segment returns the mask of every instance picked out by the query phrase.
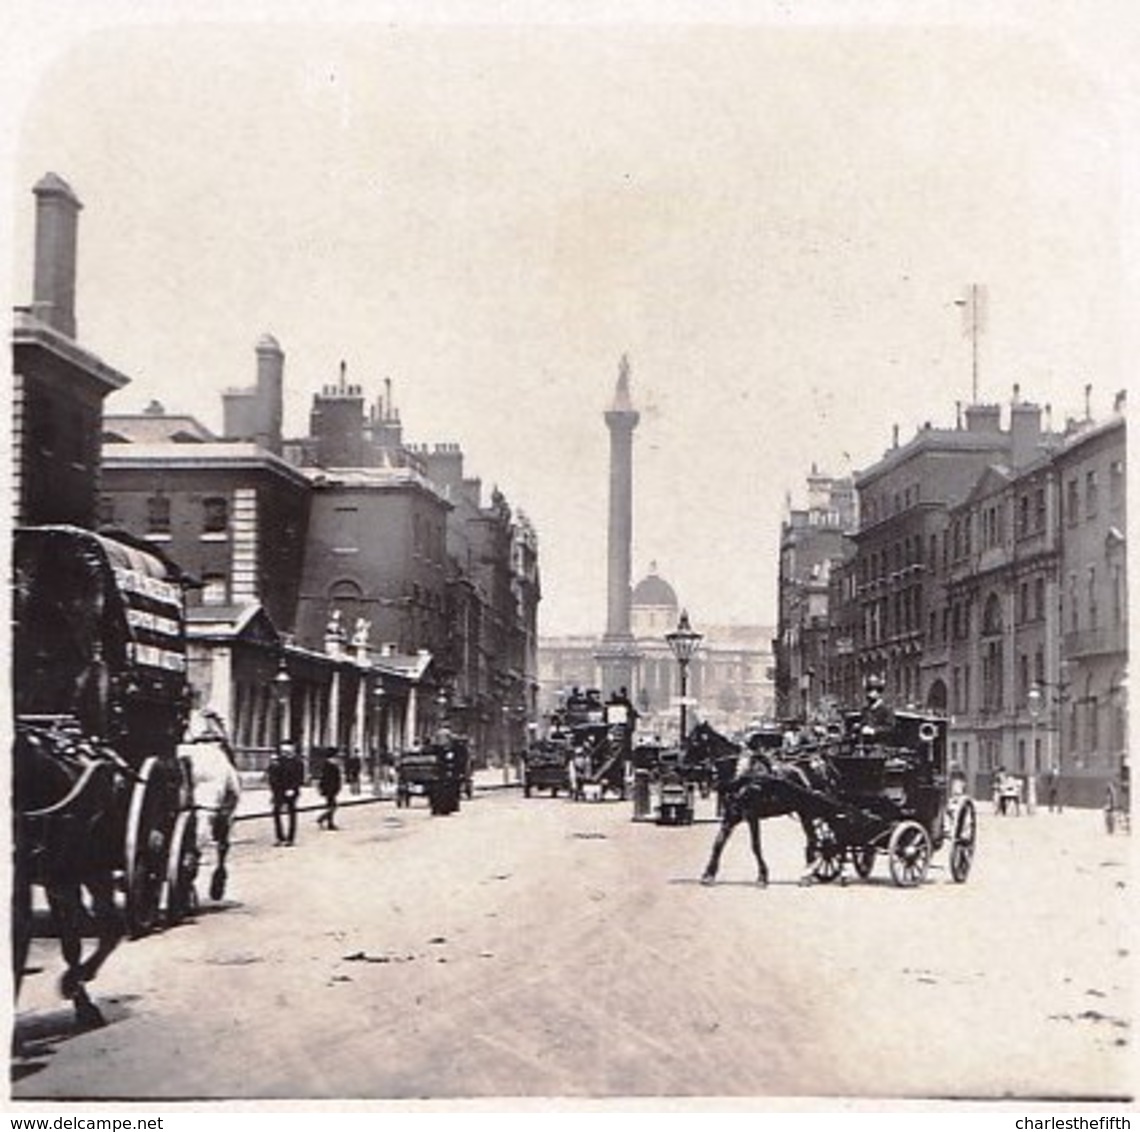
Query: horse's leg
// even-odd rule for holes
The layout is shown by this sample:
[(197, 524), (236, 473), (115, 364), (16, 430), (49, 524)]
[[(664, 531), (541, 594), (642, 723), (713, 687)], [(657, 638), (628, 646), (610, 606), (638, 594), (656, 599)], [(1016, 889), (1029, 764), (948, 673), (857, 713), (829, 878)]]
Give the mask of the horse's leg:
[(212, 831), (214, 837), (216, 856), (216, 863), (211, 878), (209, 893), (212, 900), (219, 901), (224, 897), (227, 879), (226, 861), (230, 846), (230, 835), (232, 824), (232, 816), (218, 815), (213, 824)]
[(714, 883), (719, 867), (720, 858), (724, 848), (739, 818), (735, 816), (726, 815), (721, 824), (714, 842), (710, 857), (701, 879), (702, 884), (710, 885)]
[(53, 919), (60, 937), (61, 949), (66, 967), (60, 982), (61, 995), (72, 1001), (78, 1023), (86, 1029), (106, 1024), (102, 1014), (89, 998), (83, 984), (83, 965), (81, 961), (82, 939), (82, 907), (79, 888), (75, 886), (47, 887), (48, 900)]
[(97, 946), (90, 956), (80, 964), (79, 975), (82, 983), (93, 981), (104, 963), (120, 942), (123, 933), (114, 897), (114, 886), (111, 877), (102, 877), (88, 882), (88, 888), (92, 896), (93, 912), (98, 933)]
[(758, 884), (765, 887), (768, 885), (769, 877), (767, 867), (762, 855), (760, 827), (760, 819), (757, 813), (749, 813), (748, 818), (749, 829), (753, 853), (756, 859), (758, 868)]
[(803, 813), (798, 814), (805, 837), (805, 869), (800, 879), (800, 885), (809, 885), (815, 882), (815, 872), (819, 850), (819, 843), (814, 820)]

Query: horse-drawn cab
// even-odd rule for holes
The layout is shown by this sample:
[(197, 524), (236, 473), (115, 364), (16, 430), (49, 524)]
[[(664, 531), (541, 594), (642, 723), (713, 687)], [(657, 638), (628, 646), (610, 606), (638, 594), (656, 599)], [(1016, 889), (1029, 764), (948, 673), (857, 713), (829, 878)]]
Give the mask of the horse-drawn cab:
[(877, 811), (888, 812), (900, 811), (938, 834), (934, 849), (939, 847), (947, 797), (946, 748), (947, 723), (945, 719), (911, 712), (895, 712), (893, 729), (871, 742), (865, 742), (857, 728), (847, 728), (847, 736), (831, 760), (839, 778), (839, 789), (843, 794)]
[(459, 810), (461, 794), (472, 797), (471, 765), (468, 741), (443, 727), (423, 747), (405, 752), (400, 756), (397, 767), (396, 803), (398, 807), (409, 807), (413, 794), (422, 794), (427, 797), (432, 815), (446, 815)]
[(76, 1000), (77, 1011), (97, 1014), (82, 990), (119, 939), (121, 919), (132, 936), (146, 935), (162, 920), (174, 924), (192, 909), (198, 854), (190, 768), (177, 752), (189, 711), (183, 592), (189, 581), (174, 564), (153, 549), (124, 536), (102, 535), (60, 524), (14, 531), (14, 702), (16, 721), (12, 777), (15, 826), (13, 902), (14, 960), (18, 984), (32, 929), (32, 885), (44, 888), (67, 954), (79, 951), (80, 888), (90, 891), (100, 938), (96, 954), (81, 964), (70, 960), (64, 991)]
[(530, 798), (534, 790), (549, 790), (551, 797), (557, 797), (560, 791), (570, 791), (569, 763), (572, 751), (570, 732), (562, 724), (560, 716), (556, 712), (547, 736), (532, 743), (525, 753), (523, 761), (523, 786), (524, 796)]

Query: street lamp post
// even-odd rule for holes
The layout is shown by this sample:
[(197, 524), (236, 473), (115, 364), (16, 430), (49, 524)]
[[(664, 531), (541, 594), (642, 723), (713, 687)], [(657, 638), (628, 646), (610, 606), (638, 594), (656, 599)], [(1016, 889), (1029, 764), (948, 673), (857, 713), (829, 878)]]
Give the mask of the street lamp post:
[(276, 750), (280, 754), (283, 743), (289, 739), (288, 729), (291, 679), (287, 669), (284, 653), (279, 658), (278, 669), (273, 680), (274, 693), (277, 709)]
[(694, 655), (703, 635), (694, 631), (691, 627), (687, 611), (683, 609), (676, 629), (664, 637), (679, 665), (680, 685), (680, 743), (683, 745), (687, 736), (687, 710), (688, 666)]
[(1037, 777), (1039, 768), (1037, 754), (1037, 722), (1043, 706), (1043, 695), (1039, 686), (1035, 683), (1029, 690), (1027, 697), (1027, 707), (1031, 720), (1031, 749), (1030, 768), (1028, 785), (1027, 806), (1029, 813), (1035, 813), (1037, 798)]
[(374, 795), (379, 795), (380, 791), (382, 767), (386, 749), (384, 722), (384, 703), (386, 694), (382, 683), (378, 682), (373, 687), (371, 694), (374, 712), (374, 739), (371, 760), (372, 791)]

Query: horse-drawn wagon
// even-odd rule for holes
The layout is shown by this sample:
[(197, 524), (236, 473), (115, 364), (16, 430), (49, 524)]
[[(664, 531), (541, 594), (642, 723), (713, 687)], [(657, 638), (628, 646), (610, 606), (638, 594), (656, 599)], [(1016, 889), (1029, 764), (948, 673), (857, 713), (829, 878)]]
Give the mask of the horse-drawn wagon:
[(553, 733), (549, 736), (535, 741), (524, 754), (522, 769), (524, 796), (530, 798), (535, 790), (549, 790), (551, 797), (557, 797), (561, 791), (570, 792), (569, 764), (572, 751), (568, 737)]
[(403, 752), (397, 759), (396, 803), (398, 807), (409, 807), (413, 796), (421, 795), (427, 798), (432, 814), (445, 815), (459, 810), (461, 794), (471, 798), (473, 791), (469, 746), (463, 738), (441, 733), (421, 748)]
[(785, 814), (798, 815), (806, 835), (809, 871), (805, 879), (826, 883), (840, 878), (848, 862), (860, 877), (870, 877), (878, 855), (886, 856), (893, 883), (907, 888), (925, 881), (933, 853), (949, 842), (949, 872), (955, 883), (967, 880), (976, 847), (977, 819), (973, 800), (952, 788), (947, 774), (945, 718), (897, 712), (889, 733), (867, 743), (855, 727), (821, 737), (773, 757), (762, 757), (763, 764), (738, 777), (729, 789), (725, 817), (703, 878), (709, 883), (715, 878), (721, 852), (733, 827), (744, 819), (750, 824), (762, 883), (768, 878), (759, 846), (759, 819)]
[(569, 766), (572, 798), (576, 800), (603, 800), (608, 792), (624, 802), (627, 795), (627, 782), (632, 766), (633, 712), (626, 703), (611, 701), (598, 712), (592, 709), (587, 718), (571, 722), (572, 752)]
[(932, 855), (948, 841), (950, 877), (959, 884), (968, 878), (976, 843), (977, 818), (974, 802), (963, 794), (952, 792), (947, 774), (946, 743), (947, 724), (945, 718), (898, 712), (890, 739), (867, 746), (859, 743), (844, 744), (826, 755), (834, 780), (813, 818), (817, 840), (815, 878), (827, 882), (840, 876), (847, 860), (861, 878), (870, 877), (877, 855), (886, 856), (893, 883), (906, 887), (918, 885), (926, 878)]
[[(32, 930), (32, 886), (44, 888), (69, 960), (68, 986), (80, 1010), (82, 988), (118, 940), (121, 919), (132, 936), (146, 935), (162, 922), (173, 924), (192, 911), (199, 854), (190, 767), (178, 752), (189, 710), (184, 617), (184, 575), (161, 555), (122, 536), (112, 537), (61, 525), (17, 529), (14, 540), (14, 701), (16, 721), (12, 776), (14, 811), (13, 957), (18, 982)], [(101, 949), (83, 965), (78, 963), (82, 886), (92, 892)]]

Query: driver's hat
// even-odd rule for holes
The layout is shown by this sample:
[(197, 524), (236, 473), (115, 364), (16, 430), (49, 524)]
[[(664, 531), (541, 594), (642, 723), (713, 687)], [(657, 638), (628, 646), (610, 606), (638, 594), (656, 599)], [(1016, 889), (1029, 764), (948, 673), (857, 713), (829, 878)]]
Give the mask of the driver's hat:
[(868, 676), (865, 682), (865, 687), (868, 692), (874, 690), (883, 691), (885, 687), (885, 681), (880, 675), (873, 674)]

